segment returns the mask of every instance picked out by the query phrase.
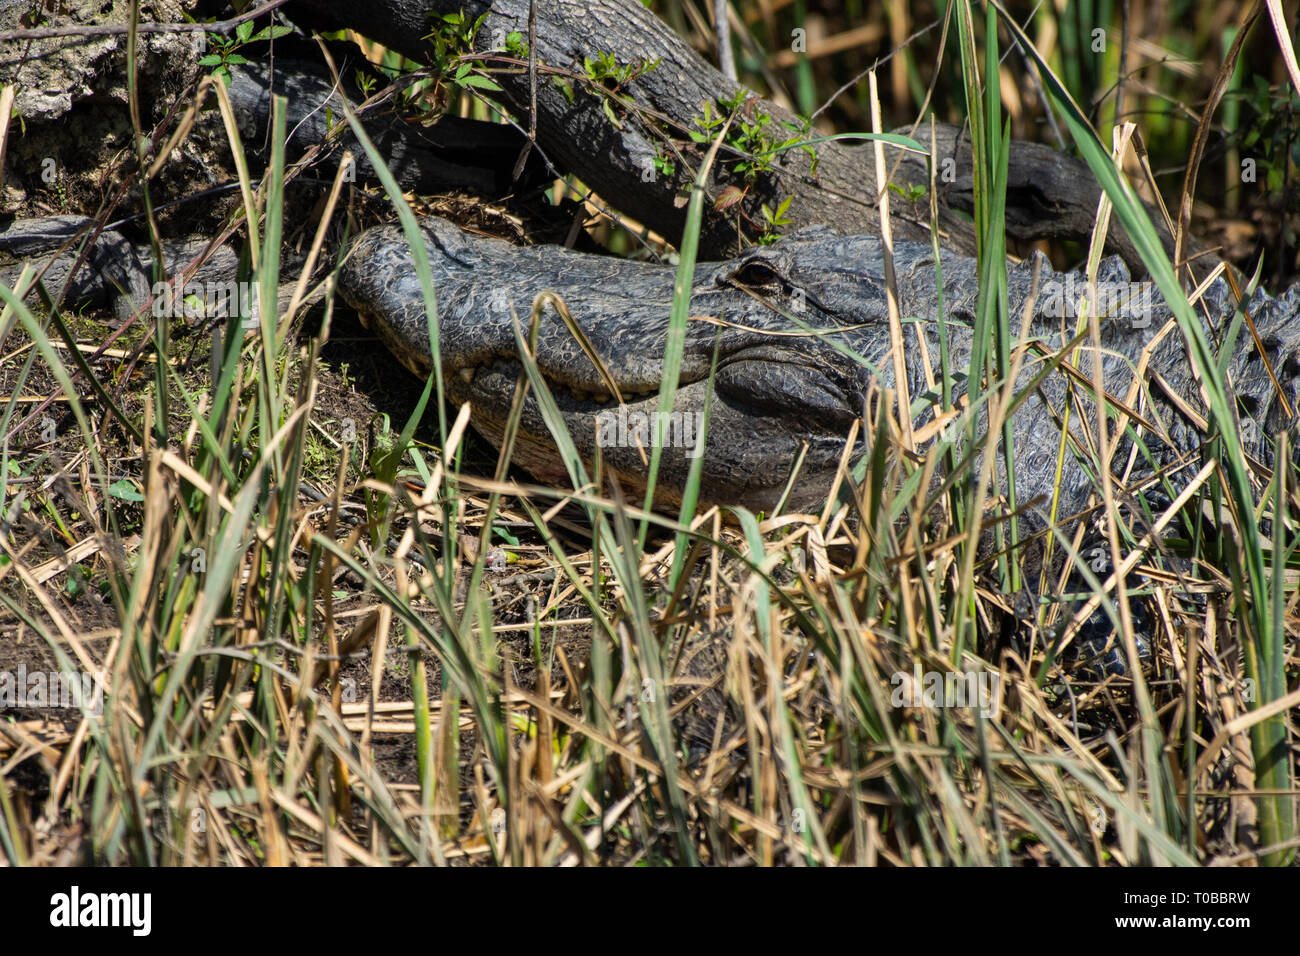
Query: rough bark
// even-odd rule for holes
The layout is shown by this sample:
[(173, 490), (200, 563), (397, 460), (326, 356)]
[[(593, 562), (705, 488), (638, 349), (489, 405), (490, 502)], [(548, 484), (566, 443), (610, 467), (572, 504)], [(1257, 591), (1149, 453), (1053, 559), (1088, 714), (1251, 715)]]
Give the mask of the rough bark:
[[(512, 127), (445, 115), (430, 130), (408, 122), (386, 108), (366, 110), (358, 119), (399, 184), (405, 189), (426, 193), (455, 189), (471, 190), (482, 196), (498, 196), (510, 189), (510, 174), (525, 139)], [(338, 89), (324, 64), (298, 59), (278, 59), (270, 70), (270, 61), (259, 61), (232, 68), (228, 93), (247, 147), (256, 151), (253, 160), (264, 163), (269, 157), (272, 95), (286, 98), (287, 157), (292, 161), (327, 139), (332, 128), (345, 124), (342, 102), (345, 93), (354, 111), (364, 96), (352, 86), (352, 69), (342, 70), (343, 89)], [(317, 159), (321, 175), (333, 175), (345, 149), (353, 152), (359, 181), (379, 182), (369, 158), (350, 130), (342, 130), (335, 147)], [(540, 161), (532, 163), (525, 178), (534, 185), (540, 183)]]
[[(1019, 240), (1058, 239), (1086, 241), (1091, 235), (1102, 190), (1087, 164), (1043, 144), (1013, 141), (1008, 167), (1006, 219), (1007, 234)], [(941, 170), (945, 160), (952, 159), (953, 182), (938, 181), (940, 207), (971, 211), (974, 207), (970, 131), (947, 124), (936, 124), (936, 162)], [(1121, 257), (1136, 275), (1148, 273), (1128, 232), (1112, 217), (1106, 250)], [(905, 153), (896, 181), (924, 183), (928, 174), (924, 157)], [(1159, 232), (1166, 251), (1172, 256), (1175, 244), (1157, 208), (1146, 202), (1146, 211)], [(1203, 246), (1194, 241), (1187, 247), (1190, 255), (1202, 251)], [(917, 135), (928, 147), (928, 127)]]

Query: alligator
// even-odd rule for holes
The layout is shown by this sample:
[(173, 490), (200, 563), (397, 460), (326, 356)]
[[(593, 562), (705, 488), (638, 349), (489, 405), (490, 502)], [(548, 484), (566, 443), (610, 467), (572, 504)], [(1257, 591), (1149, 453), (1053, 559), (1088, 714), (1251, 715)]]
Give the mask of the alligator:
[[(700, 500), (770, 512), (785, 498), (786, 509), (821, 509), (832, 486), (854, 420), (872, 421), (866, 404), (874, 389), (894, 389), (895, 381), (881, 239), (874, 236), (844, 236), (813, 226), (724, 262), (700, 263), (694, 271), (680, 376), (655, 492), (659, 505), (677, 504), (695, 457), (702, 454)], [(598, 369), (548, 299), (542, 305), (536, 360), (577, 449), (589, 463), (599, 443), (606, 469), (632, 495), (646, 490), (645, 458), (662, 380), (676, 267), (575, 252), (554, 246), (516, 247), (502, 240), (471, 235), (442, 219), (426, 218), (420, 222), (436, 293), (441, 366), (447, 400), (471, 405), (473, 427), (499, 445), (521, 371), (514, 320), (526, 328), (536, 296), (551, 290), (564, 302), (605, 368)], [(1146, 448), (1137, 476), (1190, 465), (1205, 436), (1194, 375), (1179, 330), (1164, 327), (1172, 314), (1151, 283), (1134, 283), (1120, 258), (1103, 259), (1097, 279), (1098, 304), (1110, 307), (1099, 325), (1106, 393), (1128, 403), (1143, 351), (1152, 347), (1132, 421)], [(934, 252), (928, 245), (899, 241), (894, 250), (908, 393), (920, 429), (942, 409), (937, 384), (926, 374), (922, 344), (937, 377), (942, 336), (946, 334), (953, 409), (964, 404), (979, 286), (976, 260), (942, 250), (942, 322), (940, 318)], [(1096, 416), (1086, 385), (1092, 378), (1092, 351), (1085, 338), (1074, 355), (1049, 372), (1012, 415), (1017, 500), (1042, 505), (1055, 491), (1058, 449), (1072, 377), (1076, 404), (1066, 427), (1071, 440), (1059, 484), (1058, 516), (1080, 513), (1099, 486), (1095, 467)], [(1247, 328), (1241, 325), (1226, 365), (1249, 453), (1271, 463), (1270, 440), (1299, 407), (1300, 283), (1277, 299), (1258, 291), (1245, 303), (1270, 362), (1267, 370)], [(433, 370), (427, 316), (410, 249), (399, 225), (384, 225), (365, 231), (347, 253), (338, 290), (405, 367), (423, 378)], [(1079, 273), (1056, 273), (1042, 254), (1007, 264), (1009, 313), (1015, 326), (1028, 305), (1030, 318), (1017, 390), (1024, 390), (1078, 331), (1073, 303), (1088, 284)], [(544, 483), (569, 481), (535, 396), (525, 401), (513, 460)], [(1211, 342), (1222, 338), (1237, 309), (1222, 276), (1207, 287), (1197, 305)], [(708, 406), (707, 433), (700, 448), (697, 425)], [(1122, 441), (1111, 461), (1124, 465), (1129, 445)], [(1000, 455), (996, 481), (1006, 490)]]

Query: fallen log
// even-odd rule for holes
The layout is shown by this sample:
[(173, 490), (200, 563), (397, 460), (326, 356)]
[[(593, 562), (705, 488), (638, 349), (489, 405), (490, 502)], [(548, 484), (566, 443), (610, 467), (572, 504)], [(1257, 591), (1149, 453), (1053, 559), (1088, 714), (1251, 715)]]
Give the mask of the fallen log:
[[(578, 177), (603, 199), (676, 243), (685, 224), (684, 196), (705, 148), (689, 138), (707, 108), (716, 115), (721, 101), (735, 101), (742, 88), (707, 63), (676, 34), (636, 0), (536, 0), (536, 131), (538, 144), (552, 162)], [(807, 150), (794, 147), (764, 158), (765, 169), (750, 184), (736, 167), (746, 154), (725, 150), (708, 190), (715, 200), (730, 186), (746, 190), (738, 206), (707, 210), (700, 238), (702, 257), (720, 260), (739, 251), (742, 235), (752, 239), (762, 222), (761, 205), (774, 209), (789, 196), (788, 231), (819, 223), (845, 234), (880, 233), (878, 190), (870, 146), (824, 141)], [(448, 31), (444, 17), (462, 13), (471, 24), (482, 18), (470, 42), (501, 91), (484, 91), (510, 109), (525, 129), (532, 122), (533, 84), (527, 47), (529, 0), (296, 0), (284, 9), (301, 25), (325, 30), (352, 29), (418, 62), (431, 63), (434, 30)], [(1045, 238), (1087, 239), (1101, 191), (1085, 163), (1040, 145), (1013, 141), (1009, 159), (1007, 233), (1021, 242)], [(966, 216), (973, 204), (969, 139), (962, 145), (959, 128), (938, 123), (938, 159), (951, 158), (955, 181), (942, 187), (939, 220), (942, 246), (968, 254), (975, 250), (973, 227)], [(815, 137), (796, 115), (756, 96), (741, 108), (751, 150), (756, 143)], [(891, 221), (895, 238), (929, 241), (928, 204), (892, 203)], [(898, 165), (890, 180), (902, 187), (929, 184), (924, 159), (913, 156)], [(1144, 272), (1133, 246), (1118, 225), (1112, 226), (1108, 250), (1120, 254), (1135, 271)], [(588, 69), (603, 57), (626, 77), (594, 81), (603, 68)], [(928, 147), (928, 131), (917, 138)]]

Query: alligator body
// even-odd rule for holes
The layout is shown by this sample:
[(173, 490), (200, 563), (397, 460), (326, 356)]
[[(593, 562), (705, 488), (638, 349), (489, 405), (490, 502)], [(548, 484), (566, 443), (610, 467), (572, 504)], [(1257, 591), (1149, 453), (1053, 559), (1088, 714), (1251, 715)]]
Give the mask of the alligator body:
[[(795, 462), (806, 443), (788, 507), (821, 509), (836, 472), (852, 420), (862, 416), (872, 389), (895, 387), (880, 239), (868, 236), (842, 237), (814, 227), (726, 262), (701, 264), (695, 270), (675, 414), (696, 425), (707, 400), (710, 414), (704, 447), (692, 445), (690, 428), (669, 433), (658, 481), (658, 501), (677, 501), (695, 453), (703, 454), (702, 500), (769, 510), (780, 500)], [(580, 452), (590, 461), (599, 441), (605, 463), (627, 490), (643, 491), (646, 473), (637, 428), (657, 407), (676, 268), (470, 236), (442, 219), (421, 222), (437, 295), (441, 358), (448, 400), (471, 403), (475, 428), (498, 444), (520, 373), (512, 313), (526, 326), (534, 297), (546, 289), (559, 293), (623, 395), (622, 406), (551, 305), (543, 307), (537, 360)], [(1165, 326), (1170, 311), (1151, 286), (1131, 282), (1123, 262), (1114, 257), (1103, 262), (1098, 287), (1111, 306), (1100, 327), (1106, 392), (1141, 411), (1143, 440), (1158, 464), (1174, 464), (1204, 439), (1197, 422), (1176, 407), (1200, 409), (1199, 392), (1179, 331)], [(942, 252), (943, 322), (939, 316), (934, 258), (930, 246), (903, 242), (894, 251), (910, 394), (918, 426), (930, 419), (938, 405), (922, 359), (922, 342), (937, 376), (942, 335), (947, 334), (954, 403), (965, 395), (978, 288), (975, 260)], [(1052, 371), (1012, 417), (1019, 502), (1052, 494), (1063, 421), (1072, 438), (1061, 481), (1060, 517), (1079, 512), (1099, 485), (1086, 462), (1094, 460), (1096, 413), (1083, 387), (1067, 419), (1068, 372)], [(424, 377), (432, 370), (426, 314), (410, 251), (399, 227), (383, 225), (360, 236), (341, 272), (340, 291), (408, 369)], [(1283, 404), (1245, 327), (1226, 363), (1251, 453), (1269, 462), (1268, 436), (1283, 426), (1297, 402), (1300, 285), (1280, 298), (1258, 294), (1247, 304), (1286, 400)], [(1009, 313), (1015, 326), (1032, 297), (1029, 337), (1042, 347), (1026, 353), (1017, 386), (1023, 389), (1077, 330), (1069, 302), (1086, 287), (1078, 274), (1057, 274), (1041, 257), (1008, 265)], [(514, 460), (545, 483), (568, 481), (536, 401), (528, 397)], [(1229, 287), (1219, 278), (1196, 305), (1214, 342), (1234, 316)], [(1072, 363), (1091, 382), (1092, 354), (1086, 339)], [(1136, 401), (1131, 394), (1142, 353), (1154, 344)], [(1112, 460), (1120, 473), (1129, 448), (1123, 442)], [(717, 365), (711, 390), (708, 381), (716, 343)], [(1182, 397), (1170, 403), (1163, 388)]]

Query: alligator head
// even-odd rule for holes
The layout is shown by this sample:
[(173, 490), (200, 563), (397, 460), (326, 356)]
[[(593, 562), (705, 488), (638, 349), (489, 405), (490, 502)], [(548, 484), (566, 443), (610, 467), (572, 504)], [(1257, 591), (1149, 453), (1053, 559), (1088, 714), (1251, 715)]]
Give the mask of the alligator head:
[[(659, 481), (662, 500), (677, 501), (693, 459), (703, 452), (702, 498), (770, 510), (782, 494), (796, 459), (803, 456), (791, 502), (803, 505), (826, 493), (853, 422), (862, 415), (871, 371), (833, 345), (799, 328), (833, 328), (841, 323), (821, 301), (838, 284), (836, 295), (858, 303), (883, 301), (883, 285), (862, 276), (827, 272), (820, 289), (791, 286), (790, 241), (781, 248), (761, 249), (730, 263), (702, 265), (696, 270), (675, 405), (666, 421)], [(599, 442), (603, 459), (627, 491), (642, 491), (662, 380), (675, 272), (672, 267), (574, 253), (554, 247), (518, 248), (499, 240), (471, 237), (444, 221), (426, 218), (422, 224), (437, 296), (441, 361), (448, 400), (472, 405), (474, 427), (498, 444), (521, 372), (513, 315), (526, 330), (535, 296), (554, 290), (577, 321), (604, 367), (603, 375), (550, 302), (543, 306), (536, 359), (578, 450), (590, 462)], [(410, 251), (399, 226), (370, 229), (354, 246), (342, 271), (340, 291), (408, 369), (424, 378), (432, 371), (427, 316)], [(544, 482), (568, 479), (535, 399), (525, 403), (515, 461)], [(699, 438), (706, 399), (709, 406), (707, 448)], [(830, 235), (818, 229), (808, 242)]]
[[(694, 272), (679, 384), (662, 454), (656, 498), (676, 503), (695, 455), (703, 454), (701, 500), (768, 510), (779, 500), (797, 463), (789, 506), (819, 510), (843, 455), (845, 438), (875, 387), (894, 388), (881, 242), (870, 236), (842, 237), (814, 227), (725, 263), (701, 263)], [(470, 236), (441, 219), (423, 219), (421, 226), (436, 292), (441, 366), (448, 400), (472, 405), (472, 425), (499, 445), (521, 372), (514, 319), (526, 330), (536, 296), (549, 289), (562, 299), (605, 368), (599, 369), (549, 301), (543, 302), (536, 360), (579, 452), (590, 462), (597, 447), (625, 490), (643, 493), (651, 429), (663, 373), (676, 268)], [(908, 392), (914, 402), (935, 392), (929, 368), (938, 368), (941, 331), (947, 338), (950, 368), (964, 371), (970, 363), (978, 274), (974, 260), (943, 252), (942, 319), (930, 246), (899, 242), (894, 262), (904, 327)], [(399, 226), (370, 229), (353, 246), (341, 271), (340, 292), (406, 367), (423, 378), (432, 368), (427, 316), (410, 249)], [(1063, 421), (1074, 440), (1059, 487), (1062, 516), (1082, 506), (1097, 482), (1085, 452), (1095, 440), (1096, 414), (1063, 373), (1043, 380), (1011, 420), (1020, 500), (1056, 489), (1056, 460)], [(1103, 287), (1124, 290), (1103, 326), (1102, 357), (1107, 393), (1131, 402), (1142, 356), (1170, 387), (1195, 401), (1197, 390), (1178, 331), (1157, 337), (1170, 313), (1150, 289), (1131, 283), (1122, 261), (1103, 262)], [(1051, 354), (1075, 335), (1071, 298), (1085, 286), (1077, 276), (1056, 274), (1041, 256), (1008, 267), (1009, 313), (1015, 322), (1029, 308), (1031, 337), (1042, 347), (1025, 357), (1020, 385), (1027, 384)], [(1300, 365), (1289, 359), (1300, 337), (1297, 289), (1283, 300), (1255, 299), (1256, 319), (1293, 410)], [(1262, 434), (1277, 427), (1276, 391), (1243, 334), (1228, 363), (1242, 411)], [(538, 404), (530, 393), (523, 409), (514, 462), (549, 484), (569, 480)], [(1137, 392), (1148, 446), (1186, 455), (1202, 438), (1194, 422), (1165, 403), (1149, 406), (1146, 375)], [(1233, 314), (1221, 279), (1201, 302), (1207, 329), (1216, 334)], [(699, 448), (700, 417), (707, 404), (709, 417), (704, 448)], [(1090, 380), (1091, 356), (1079, 353), (1074, 364)], [(954, 400), (965, 395), (964, 380), (956, 376)]]

